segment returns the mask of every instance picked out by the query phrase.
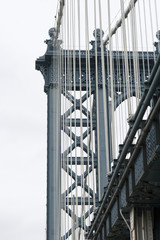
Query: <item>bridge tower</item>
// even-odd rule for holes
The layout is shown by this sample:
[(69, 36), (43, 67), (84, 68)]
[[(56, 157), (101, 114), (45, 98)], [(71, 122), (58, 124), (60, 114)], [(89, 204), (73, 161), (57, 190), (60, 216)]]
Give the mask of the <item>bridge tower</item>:
[[(54, 35), (54, 28), (49, 30), (50, 39), (45, 41), (47, 45), (47, 49), (46, 54), (36, 60), (36, 69), (41, 72), (45, 80), (44, 91), (47, 95), (48, 103), (48, 138), (47, 142), (48, 146), (47, 151), (47, 240), (60, 239), (60, 208), (64, 210), (67, 214), (73, 218), (76, 223), (75, 228), (81, 228), (87, 231), (88, 225), (84, 226), (84, 218), (87, 219), (93, 212), (96, 208), (103, 195), (104, 189), (107, 183), (106, 172), (107, 167), (110, 169), (110, 162), (108, 166), (106, 165), (107, 153), (111, 159), (111, 149), (110, 142), (108, 139), (109, 145), (108, 152), (106, 152), (104, 130), (104, 116), (102, 82), (100, 36), (100, 30), (93, 31), (97, 39), (98, 65), (99, 68), (96, 74), (95, 67), (95, 41), (91, 41), (92, 47), (90, 51), (90, 61), (91, 73), (90, 80), (86, 72), (86, 51), (75, 51), (77, 68), (76, 66), (75, 80), (73, 70), (69, 73), (62, 72), (58, 72), (58, 66), (60, 62), (61, 55), (67, 55), (66, 50), (61, 48), (61, 41), (57, 41), (56, 47), (52, 46)], [(62, 169), (73, 179), (73, 183), (63, 193), (61, 190), (61, 177)], [(90, 207), (84, 212), (83, 216), (79, 217), (68, 207), (76, 205), (89, 205)], [(73, 143), (64, 151), (61, 146), (61, 132), (63, 132), (72, 138)], [(88, 197), (69, 197), (69, 194), (77, 187), (81, 187), (88, 195)], [(62, 113), (61, 108), (61, 94), (70, 101), (72, 106), (67, 111)], [(91, 173), (95, 175), (95, 182), (92, 190), (87, 184), (86, 179)], [(75, 110), (80, 110), (84, 117), (81, 119), (68, 118)], [(85, 130), (81, 132), (81, 136), (77, 136), (71, 129), (74, 127), (78, 129), (81, 125)], [(77, 168), (81, 166), (85, 171), (80, 175), (70, 167), (71, 164)], [(92, 109), (88, 110), (84, 104), (88, 98), (92, 98)], [(84, 91), (78, 100), (69, 92), (75, 90), (77, 92)], [(68, 156), (76, 147), (80, 147), (81, 151), (74, 157)], [(98, 94), (99, 112), (97, 115), (96, 107), (96, 84), (98, 85)], [(74, 232), (73, 227), (66, 232), (62, 239), (68, 238)], [(78, 62), (79, 56), (81, 60), (81, 72), (79, 71)], [(88, 148), (85, 139), (93, 141)], [(71, 62), (73, 66), (73, 50), (70, 54)], [(99, 124), (99, 135), (97, 138), (97, 121)], [(109, 125), (109, 114), (107, 109), (106, 113)], [(96, 83), (95, 77), (98, 73), (98, 82)], [(100, 165), (100, 173), (98, 173), (98, 164)], [(98, 154), (101, 160), (98, 162)], [(110, 139), (109, 132), (107, 138)], [(90, 88), (89, 86), (89, 80), (91, 83)], [(63, 85), (66, 80), (66, 86)], [(109, 102), (106, 107), (109, 108)], [(82, 80), (80, 84), (80, 76)], [(108, 102), (108, 96), (106, 98)]]
[[(84, 233), (90, 231), (90, 224), (85, 221), (94, 212), (96, 217), (96, 211), (104, 197), (106, 184), (109, 184), (113, 172), (117, 164), (117, 160), (112, 153), (112, 140), (110, 130), (105, 136), (105, 124), (107, 124), (107, 129), (111, 129), (111, 112), (110, 108), (111, 102), (111, 97), (108, 93), (108, 88), (109, 80), (105, 74), (105, 85), (106, 91), (103, 90), (102, 67), (103, 63), (106, 74), (108, 61), (101, 62), (101, 39), (102, 33), (98, 28), (94, 32), (97, 41), (91, 41), (92, 48), (89, 51), (89, 65), (86, 64), (87, 55), (85, 51), (69, 51), (61, 47), (62, 42), (58, 40), (55, 46), (52, 45), (54, 38), (54, 28), (49, 30), (50, 39), (46, 40), (47, 48), (46, 54), (36, 60), (36, 69), (42, 73), (45, 81), (44, 90), (47, 95), (48, 103), (48, 129), (47, 168), (47, 240), (51, 240), (68, 239), (71, 235), (74, 240), (76, 229), (82, 229)], [(117, 94), (114, 104), (115, 110), (127, 97), (125, 90), (126, 84), (123, 80), (123, 64), (118, 64), (122, 76), (115, 78), (114, 84), (115, 94)], [(73, 220), (71, 227), (61, 236), (61, 213), (63, 212)], [(144, 81), (147, 77), (141, 67), (144, 56), (139, 52), (140, 79), (141, 93), (148, 87)], [(148, 216), (147, 219), (151, 218), (151, 210), (138, 210), (133, 208), (130, 213), (131, 220), (136, 217), (139, 222), (139, 214)], [(120, 63), (124, 60), (124, 53), (120, 52), (112, 52), (112, 57), (115, 69), (117, 62), (114, 60), (118, 58)], [(61, 184), (61, 179), (65, 173), (72, 181), (68, 184), (68, 188), (64, 188)], [(62, 134), (66, 134), (71, 140), (68, 144), (65, 150), (61, 138)], [(135, 96), (134, 73), (134, 69), (130, 69), (130, 75), (132, 75), (132, 96)], [(71, 66), (68, 72), (64, 69), (59, 70), (59, 67), (64, 61)], [(154, 65), (154, 60), (153, 53), (148, 53), (150, 68), (152, 69)], [(88, 183), (90, 174), (94, 175), (95, 181), (91, 189)], [(63, 99), (67, 99), (69, 103), (69, 107), (63, 111), (62, 106)], [(82, 206), (83, 213), (80, 217), (75, 210), (76, 206)], [(106, 59), (111, 57), (109, 52), (105, 46), (103, 52)], [(83, 196), (75, 196), (75, 190), (81, 188), (77, 191), (83, 191)], [(91, 103), (90, 108), (86, 107), (85, 103), (89, 98)], [(122, 89), (120, 94), (119, 90), (120, 78), (122, 81), (121, 83)], [(105, 239), (101, 232), (98, 239)], [(95, 62), (95, 56), (97, 60), (98, 69), (96, 69)], [(113, 208), (117, 209), (118, 203), (116, 201)], [(74, 111), (80, 111), (79, 115), (74, 115)], [(130, 61), (133, 62), (133, 57), (130, 52)], [(75, 153), (77, 154), (72, 154), (77, 148), (81, 149)], [(77, 99), (73, 93), (74, 91), (79, 96)], [(79, 58), (81, 62), (81, 69), (79, 69)], [(104, 97), (108, 105), (104, 106)], [(75, 63), (76, 72), (72, 71)], [(150, 221), (144, 223), (149, 227)], [(90, 66), (90, 77), (87, 71)], [(84, 170), (79, 173), (80, 168)], [(147, 68), (145, 72), (147, 75)], [(108, 143), (106, 147), (105, 142)], [(129, 238), (122, 238), (123, 240)]]

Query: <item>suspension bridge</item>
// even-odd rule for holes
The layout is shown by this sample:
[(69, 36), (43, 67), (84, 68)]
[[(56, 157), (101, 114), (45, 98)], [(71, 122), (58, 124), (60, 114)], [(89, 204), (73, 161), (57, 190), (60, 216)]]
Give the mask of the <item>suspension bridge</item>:
[(160, 23), (158, 18), (159, 8), (157, 1), (145, 0), (116, 1), (104, 0), (60, 0), (58, 4), (54, 27), (49, 30), (50, 39), (46, 40), (47, 48), (46, 53), (36, 60), (36, 69), (40, 71), (44, 78), (44, 91), (47, 95), (48, 116), (47, 163), (47, 221), (46, 240), (84, 239), (143, 240), (160, 240), (160, 234), (160, 96)]

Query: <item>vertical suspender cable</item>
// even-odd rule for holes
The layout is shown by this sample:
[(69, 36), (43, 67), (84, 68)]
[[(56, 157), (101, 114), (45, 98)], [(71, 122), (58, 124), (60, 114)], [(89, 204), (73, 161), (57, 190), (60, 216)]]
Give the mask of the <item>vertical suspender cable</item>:
[[(67, 0), (66, 0), (65, 13), (65, 23), (64, 21), (65, 25), (65, 41), (64, 39), (65, 43), (65, 61), (64, 59), (65, 63), (64, 62), (65, 66), (65, 91), (64, 89), (65, 93), (65, 104), (64, 102), (65, 106), (64, 106), (66, 111), (67, 107), (66, 109), (66, 93), (67, 77), (67, 33), (66, 28), (67, 30), (66, 26), (67, 14)], [(66, 215), (65, 220), (65, 239), (66, 239), (67, 223), (67, 215), (68, 217), (67, 210), (67, 205), (66, 200), (67, 194), (65, 194), (65, 210), (66, 214), (64, 215)], [(65, 184), (66, 182), (65, 186), (66, 184), (66, 189), (68, 189), (68, 179), (66, 179)], [(66, 165), (69, 166), (67, 165), (68, 163), (68, 158), (66, 158)], [(67, 169), (67, 175), (68, 173), (68, 168)], [(64, 177), (67, 178), (67, 176)]]
[[(120, 60), (118, 45), (118, 30), (115, 34), (115, 48), (116, 52), (115, 63), (115, 80), (117, 87), (115, 89), (117, 96), (116, 95), (116, 100), (119, 104), (120, 103), (121, 93), (120, 95), (121, 91), (121, 87), (120, 72)], [(121, 140), (121, 117), (119, 113), (120, 113), (120, 107), (117, 112), (116, 110), (115, 112), (115, 116), (116, 116), (115, 120), (116, 140), (115, 138), (116, 142), (116, 146), (114, 147), (116, 147), (115, 152), (116, 150), (116, 157), (117, 159), (118, 151), (118, 145), (120, 144)]]
[[(142, 31), (142, 23), (141, 10), (139, 0), (138, 3), (138, 10), (139, 22), (140, 34), (141, 44), (142, 58), (143, 72), (143, 82), (145, 82), (146, 78), (146, 69), (144, 57), (144, 50), (143, 45), (144, 43)], [(148, 109), (147, 110), (148, 112)]]
[[(62, 133), (64, 125), (63, 120), (63, 115), (62, 115), (64, 110), (63, 107), (63, 102), (62, 95), (63, 91), (61, 87), (61, 106), (60, 121), (61, 121), (60, 123), (60, 127), (61, 143), (61, 149), (60, 156), (61, 170), (60, 168), (61, 176), (61, 191), (60, 195), (61, 193), (60, 201), (61, 205), (63, 202), (64, 205), (62, 195), (63, 189), (62, 185), (63, 179), (63, 173), (62, 169), (63, 161), (64, 159), (62, 155), (63, 149), (63, 138)], [(63, 74), (63, 72), (62, 74), (63, 70), (63, 54), (62, 49), (60, 49), (61, 53), (61, 85), (63, 80), (62, 78)], [(62, 219), (62, 204), (61, 206), (61, 236), (62, 234), (62, 229), (64, 228)], [(61, 39), (63, 39), (63, 22), (62, 20), (61, 31)], [(62, 47), (63, 49), (63, 45), (62, 43)]]
[[(62, 168), (63, 160), (62, 153), (63, 149), (63, 145), (62, 141), (63, 141), (62, 135), (62, 131), (61, 131), (63, 128), (63, 117), (62, 119), (63, 108), (62, 95), (63, 91), (61, 87), (60, 94), (61, 93), (60, 97), (61, 99), (61, 103), (60, 120), (60, 140), (61, 138), (60, 147), (61, 148), (60, 155), (60, 160), (59, 158), (60, 164), (60, 186), (61, 190), (60, 195), (60, 215), (61, 213), (60, 224), (61, 225), (60, 234), (62, 235), (63, 224), (62, 219), (62, 201), (63, 203), (62, 194), (62, 188), (63, 190), (62, 186), (63, 176)], [(63, 63), (63, 56), (62, 49), (60, 49), (60, 57), (61, 61), (60, 59), (61, 68), (60, 77), (61, 85), (62, 87), (62, 79)], [(62, 38), (62, 28), (63, 28), (61, 24), (61, 40)]]
[(156, 29), (158, 32), (158, 20), (157, 7), (157, 0), (154, 1), (155, 5), (154, 3), (155, 6), (155, 10), (156, 20)]
[[(149, 8), (150, 16), (151, 30), (152, 39), (152, 43), (154, 43), (154, 39), (153, 26), (152, 13), (151, 4), (150, 0), (149, 1)], [(153, 49), (154, 59), (155, 63), (156, 62), (156, 58), (154, 49)], [(153, 47), (154, 48), (154, 44)]]
[[(75, 171), (76, 175), (75, 184), (75, 191), (76, 191), (75, 193), (76, 197), (75, 196), (76, 206), (75, 212), (77, 217), (78, 216), (78, 191), (77, 186), (78, 188), (77, 183), (77, 138), (76, 121), (76, 67), (75, 50), (75, 1), (73, 1), (73, 18), (72, 22), (73, 34), (73, 70), (74, 92), (74, 112), (75, 128)], [(76, 219), (76, 223), (75, 224), (77, 228), (78, 225), (77, 218)]]
[[(133, 83), (132, 69), (131, 54), (130, 38), (130, 34), (129, 23), (129, 18), (127, 18), (127, 25), (126, 23), (127, 27), (127, 31), (128, 35), (127, 33), (128, 43), (128, 56), (129, 60), (128, 58), (129, 66), (129, 80), (130, 84), (131, 98), (133, 95), (133, 85), (132, 81)], [(133, 102), (133, 97), (131, 100), (131, 118), (134, 111), (133, 106), (134, 105)]]
[(125, 19), (124, 4), (123, 0), (119, 1), (121, 2), (121, 8), (122, 24), (122, 32), (123, 42), (122, 40), (123, 44), (124, 52), (125, 70), (125, 76), (127, 96), (128, 113), (128, 115), (131, 115), (132, 114), (131, 110), (131, 106), (130, 97), (131, 97), (130, 92), (130, 88), (129, 75), (128, 58), (127, 47), (126, 30)]
[[(81, 161), (84, 161), (82, 160), (83, 158), (83, 144), (82, 139), (83, 135), (82, 126), (82, 87), (81, 70), (81, 53), (80, 49), (81, 45), (81, 36), (80, 31), (81, 33), (80, 26), (80, 0), (78, 0), (78, 39), (79, 55), (79, 73), (80, 89), (80, 140), (81, 156)], [(83, 200), (82, 193), (82, 189), (83, 177), (82, 177), (81, 178), (81, 204)], [(83, 225), (83, 219), (81, 214), (81, 225)], [(79, 232), (79, 238), (81, 234), (81, 228)], [(82, 166), (81, 164), (81, 176), (82, 176)]]
[(135, 88), (136, 102), (136, 106), (138, 106), (138, 103), (140, 98), (139, 87), (140, 89), (139, 76), (139, 69), (138, 64), (137, 47), (137, 40), (136, 23), (135, 10), (135, 6), (133, 6), (131, 10), (131, 29), (132, 35), (133, 51), (133, 62), (134, 74)]
[[(89, 158), (90, 160), (89, 151), (89, 123), (88, 125), (89, 120), (88, 107), (89, 91), (88, 88), (89, 90), (88, 83), (88, 56), (89, 58), (87, 48), (89, 39), (88, 38), (88, 1), (85, 1), (85, 32), (86, 48), (86, 86), (87, 102), (86, 100), (87, 108), (87, 165), (86, 170), (89, 171)], [(88, 172), (88, 197), (89, 213), (89, 226), (90, 224), (90, 177)], [(90, 120), (91, 122), (91, 119)]]
[(143, 41), (142, 26), (141, 22), (141, 18), (140, 5), (138, 0), (138, 11), (139, 19), (140, 33), (141, 45), (142, 53), (142, 57), (143, 71), (143, 81), (145, 81), (146, 72), (145, 67), (144, 60), (144, 56)]
[(112, 127), (112, 148), (113, 160), (115, 157), (115, 131), (114, 110), (114, 91), (113, 74), (113, 68), (112, 51), (112, 40), (111, 31), (110, 14), (110, 0), (107, 1), (108, 5), (107, 3), (108, 13), (107, 11), (108, 15), (108, 21), (109, 37), (109, 45), (110, 61), (110, 72), (111, 88), (111, 111)]
[(107, 123), (108, 119), (106, 117), (108, 113), (107, 112), (106, 95), (106, 88), (105, 77), (105, 73), (104, 56), (104, 50), (102, 38), (102, 22), (101, 5), (101, 0), (99, 2), (99, 16), (100, 28), (100, 32), (101, 48), (101, 53), (102, 69), (102, 74), (103, 90), (103, 100), (104, 114), (105, 130), (105, 135), (106, 151), (106, 164), (107, 168), (106, 170), (108, 173), (110, 168), (109, 159), (109, 151), (108, 147), (109, 143), (108, 140), (109, 142), (108, 135), (108, 128), (107, 130), (108, 121)]
[(94, 154), (93, 139), (93, 124), (92, 119), (93, 121), (92, 112), (92, 101), (91, 84), (91, 75), (90, 64), (90, 60), (89, 43), (89, 33), (88, 16), (88, 1), (86, 1), (86, 18), (87, 22), (86, 23), (87, 27), (86, 25), (87, 31), (87, 51), (88, 72), (89, 88), (89, 92), (90, 108), (90, 122), (91, 134), (90, 132), (91, 139), (91, 143), (90, 141), (91, 147), (91, 152), (92, 156), (91, 154), (92, 162), (92, 168), (93, 184), (93, 196), (94, 206), (95, 204), (95, 186), (94, 169), (94, 156), (93, 152)]
[[(80, 71), (80, 138), (81, 154), (81, 224), (82, 226), (80, 227), (84, 228), (84, 231), (86, 231), (85, 226), (85, 213), (83, 218), (83, 212), (84, 214), (85, 212), (85, 187), (84, 170), (84, 161), (83, 144), (83, 130), (82, 113), (82, 74)], [(81, 22), (80, 15), (80, 1), (79, 4), (79, 23)], [(81, 39), (81, 34), (79, 35), (79, 39)], [(80, 43), (79, 46), (79, 50), (81, 46), (81, 44)], [(84, 236), (82, 233), (82, 238), (83, 240)], [(79, 33), (81, 33), (81, 30), (79, 27), (80, 31)], [(81, 59), (81, 55), (79, 55), (80, 57)]]
[[(126, 90), (125, 75), (125, 71), (124, 60), (122, 57), (122, 77), (123, 89), (123, 93), (125, 97), (126, 95)], [(127, 106), (126, 103), (124, 107), (121, 107), (122, 112), (122, 116), (128, 117), (127, 116)], [(125, 139), (125, 135), (127, 132), (127, 124), (123, 124), (122, 128), (123, 126), (123, 132), (122, 130), (123, 134), (123, 141)]]
[[(97, 114), (99, 117), (99, 103), (98, 86), (98, 69), (97, 52), (97, 32), (96, 32), (95, 33), (95, 70), (96, 76), (95, 74), (96, 84), (96, 108)], [(98, 194), (99, 202), (101, 197), (100, 186), (101, 182), (100, 181), (100, 151), (99, 144), (100, 146), (99, 133), (99, 118), (97, 118), (97, 153), (98, 169)], [(97, 20), (96, 22), (97, 17), (96, 12), (96, 0), (94, 0), (94, 26), (95, 32), (97, 27)], [(95, 206), (95, 200), (94, 202), (94, 208)]]
[[(72, 20), (73, 2), (74, 1), (70, 1), (69, 12), (69, 25), (68, 27), (70, 28), (69, 35), (69, 50), (70, 48), (69, 55), (69, 84), (70, 108), (70, 156), (71, 174), (71, 187), (73, 183), (73, 170), (72, 147), (72, 128), (72, 94), (72, 80), (73, 76), (72, 71), (72, 62), (73, 64), (72, 58), (72, 54), (71, 56), (72, 50), (71, 52), (73, 40), (72, 38), (73, 34), (72, 23), (73, 18)], [(72, 236), (72, 240), (76, 239), (75, 238), (74, 235), (75, 237), (74, 214), (74, 203), (73, 192), (71, 188), (71, 207), (72, 211), (71, 222)]]
[[(67, 53), (66, 56), (66, 85), (68, 85), (69, 79), (69, 0), (66, 0), (67, 4), (66, 2), (66, 27), (67, 31), (65, 32), (67, 32), (66, 37), (66, 44), (67, 42), (66, 47), (67, 51), (65, 52)], [(69, 210), (69, 196), (68, 198), (69, 194), (69, 167), (68, 169), (69, 163), (69, 157), (67, 153), (67, 210)], [(67, 219), (67, 230), (69, 230), (70, 224), (69, 226), (70, 221), (69, 216), (69, 211), (68, 213), (66, 221)], [(69, 146), (69, 143), (67, 140), (67, 150)], [(67, 90), (68, 86), (66, 86), (66, 93), (67, 95)], [(67, 104), (68, 105), (66, 101), (66, 108), (68, 107)]]
[(148, 43), (147, 30), (146, 15), (146, 10), (145, 1), (143, 0), (143, 10), (144, 18), (145, 32), (146, 45), (147, 51), (147, 57), (148, 71), (148, 78), (150, 75), (150, 67), (149, 60), (148, 47)]
[[(117, 71), (116, 69), (117, 73), (117, 79), (118, 89), (117, 89), (120, 94), (118, 94), (118, 102), (119, 102), (123, 101), (121, 99), (121, 93), (122, 95), (121, 90), (122, 92), (121, 85), (121, 79), (120, 64), (119, 47), (119, 43), (118, 45), (119, 40), (118, 35), (118, 30), (115, 34), (116, 40), (116, 46), (117, 62)], [(117, 117), (117, 126), (119, 126), (119, 135), (118, 133), (119, 139), (119, 143), (123, 142), (122, 141), (122, 123), (121, 110), (121, 106), (120, 106), (118, 111), (119, 113), (119, 115)]]
[[(117, 63), (118, 63), (117, 59), (118, 61), (117, 56), (117, 51), (115, 55), (113, 62), (114, 60), (114, 85), (115, 99), (115, 103), (116, 105), (117, 97), (117, 88), (115, 84), (117, 83)], [(118, 139), (119, 133), (119, 129), (117, 125), (117, 121), (116, 110), (114, 114), (115, 122), (115, 130), (117, 137), (116, 135), (115, 142), (115, 158), (117, 155), (117, 151), (116, 147), (118, 146)], [(116, 43), (115, 39), (116, 37), (117, 36), (113, 35), (113, 47), (115, 42)], [(114, 108), (115, 110), (115, 105)], [(115, 47), (114, 48), (115, 50)]]
[[(88, 92), (88, 66), (87, 59), (88, 61), (87, 56), (87, 45), (86, 48), (86, 89), (87, 99), (86, 103), (87, 107), (86, 105), (87, 111), (87, 161), (86, 170), (89, 171), (89, 125), (88, 120), (89, 122), (88, 106), (89, 93)], [(88, 174), (88, 196), (89, 212), (89, 223), (90, 221), (90, 177)], [(87, 42), (87, 39), (86, 40)]]
[(138, 106), (141, 96), (141, 91), (140, 76), (139, 62), (138, 49), (138, 42), (137, 27), (137, 14), (136, 7), (137, 6), (133, 5), (133, 10), (135, 22), (134, 26), (135, 32), (134, 37), (135, 35), (135, 44), (136, 60), (136, 66), (137, 70), (136, 68), (137, 76), (137, 80), (138, 94), (137, 93), (138, 102), (137, 100), (138, 104), (137, 104)]
[[(64, 161), (66, 158), (65, 154), (64, 156), (65, 146), (65, 134), (64, 136), (65, 130), (65, 114), (64, 114), (66, 110), (66, 4), (64, 7), (64, 16), (62, 26), (62, 32), (64, 31), (62, 38), (62, 45), (64, 49), (63, 64), (64, 64), (63, 69), (63, 74), (62, 78), (64, 82), (64, 86), (63, 89), (64, 93), (63, 104), (63, 134), (62, 138), (63, 144), (63, 164), (66, 164), (67, 166), (67, 161), (64, 162)], [(67, 222), (67, 213), (66, 196), (67, 196), (66, 191), (68, 188), (66, 179), (66, 175), (67, 174), (63, 173), (64, 181), (64, 199), (64, 209), (65, 213), (64, 218), (64, 224), (65, 240), (66, 240)]]
[[(110, 55), (108, 47), (108, 46), (107, 44), (106, 55), (107, 69), (106, 76), (107, 84), (106, 82), (107, 87), (106, 91), (108, 96), (108, 110), (109, 110), (107, 114), (108, 114), (108, 125), (109, 129), (108, 130), (109, 134), (108, 134), (110, 137), (111, 138), (107, 140), (110, 142), (110, 146), (109, 147), (111, 148), (107, 149), (112, 153), (112, 139), (111, 124), (112, 117), (111, 114), (111, 88), (110, 73)], [(112, 154), (111, 156), (113, 157)]]

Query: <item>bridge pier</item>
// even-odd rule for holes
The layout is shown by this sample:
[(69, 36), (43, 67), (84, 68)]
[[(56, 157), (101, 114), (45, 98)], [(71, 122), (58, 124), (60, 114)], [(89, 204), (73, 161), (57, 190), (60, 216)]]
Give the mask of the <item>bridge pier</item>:
[(151, 208), (141, 208), (133, 207), (130, 212), (130, 220), (131, 240), (153, 240), (153, 209)]
[(147, 208), (133, 207), (130, 212), (130, 218), (131, 236), (131, 240), (159, 240), (160, 238), (160, 208), (154, 207), (155, 208), (151, 207)]
[[(47, 149), (47, 236), (47, 240), (61, 240), (61, 124), (60, 126), (61, 120), (61, 85), (59, 68), (60, 58), (60, 42), (57, 42), (57, 45), (53, 48), (52, 44), (53, 40), (54, 30), (52, 27), (49, 31), (50, 39), (46, 40), (47, 46), (47, 50), (44, 56), (40, 57), (36, 62), (36, 69), (40, 71), (44, 77), (45, 83), (44, 91), (46, 92), (47, 96)], [(53, 54), (55, 51), (57, 55)]]

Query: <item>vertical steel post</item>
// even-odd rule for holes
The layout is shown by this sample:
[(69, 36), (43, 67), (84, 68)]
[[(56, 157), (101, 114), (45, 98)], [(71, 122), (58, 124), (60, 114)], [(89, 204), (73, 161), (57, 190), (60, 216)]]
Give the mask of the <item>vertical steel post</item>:
[(58, 57), (53, 55), (53, 65), (51, 61), (50, 72), (50, 77), (53, 82), (50, 86), (48, 93), (48, 147), (47, 180), (47, 240), (60, 240), (61, 236), (60, 232), (60, 228), (61, 218), (60, 219), (61, 208), (60, 204), (61, 200), (60, 195), (61, 197), (61, 163), (60, 165), (61, 159), (61, 147), (60, 149), (61, 143), (60, 121), (61, 111), (61, 87), (59, 75), (58, 70)]
[(60, 108), (59, 84), (58, 83), (56, 88), (55, 86), (49, 88), (48, 93), (48, 146), (47, 169), (47, 240), (60, 240), (60, 185), (60, 171), (61, 173), (60, 161)]
[(105, 132), (104, 117), (103, 97), (103, 90), (104, 89), (100, 88), (98, 90), (98, 96), (99, 110), (99, 114), (97, 114), (97, 118), (99, 118), (99, 132), (97, 132), (99, 140), (99, 154), (100, 158), (99, 160), (100, 164), (99, 168), (100, 166), (100, 194), (101, 198), (102, 198), (104, 191), (104, 187), (106, 186), (107, 182), (106, 174), (108, 169), (107, 170), (106, 160), (107, 156), (106, 149)]
[(60, 43), (58, 40), (56, 47), (52, 47), (54, 29), (53, 28), (49, 30), (49, 34), (51, 38), (50, 40), (46, 40), (47, 46), (47, 50), (44, 56), (40, 57), (36, 62), (36, 69), (41, 71), (45, 81), (45, 85), (44, 89), (47, 94), (48, 104), (48, 113), (47, 118), (48, 116), (47, 129), (47, 167), (47, 240), (61, 240), (61, 227), (60, 229), (61, 223), (61, 132), (60, 128), (61, 110), (61, 85), (59, 68), (60, 54)]
[(111, 142), (112, 140), (110, 132), (111, 118), (109, 113), (110, 105), (108, 100), (107, 89), (106, 92), (107, 112), (106, 114), (107, 124), (107, 135), (109, 146), (108, 144), (108, 149), (109, 153), (107, 153), (105, 136), (105, 122), (104, 115), (103, 96), (103, 89), (99, 87), (98, 92), (99, 111), (99, 113), (97, 116), (99, 119), (99, 133), (97, 132), (99, 138), (100, 164), (100, 191), (101, 199), (104, 193), (104, 187), (106, 187), (107, 183), (107, 172), (110, 172), (110, 162), (109, 163), (109, 169), (107, 169), (106, 158), (107, 160), (107, 154), (109, 155), (109, 161), (111, 161), (112, 157), (111, 148)]
[[(111, 159), (111, 141), (110, 126), (110, 122), (111, 120), (109, 114), (109, 104), (107, 87), (107, 83), (105, 84), (106, 86), (106, 109), (106, 115), (105, 117), (104, 104), (104, 97), (102, 79), (102, 66), (101, 57), (98, 57), (98, 96), (96, 96), (98, 104), (97, 106), (99, 110), (99, 111), (96, 115), (96, 117), (99, 121), (99, 127), (98, 129), (98, 125), (97, 128), (98, 130), (99, 128), (99, 132), (97, 130), (97, 138), (99, 138), (99, 157), (100, 169), (100, 177), (99, 175), (100, 183), (100, 190), (99, 188), (100, 194), (100, 198), (102, 199), (104, 192), (104, 187), (106, 187), (107, 183), (107, 174), (110, 170), (110, 161), (109, 164), (109, 169), (107, 169), (107, 164), (106, 160), (108, 154), (109, 158), (109, 162)], [(101, 53), (100, 44), (101, 46), (100, 35), (100, 29), (96, 29), (97, 48), (97, 52)], [(105, 135), (105, 121), (107, 121), (107, 128), (108, 148), (108, 153), (107, 151)], [(105, 48), (104, 51), (105, 53)]]

